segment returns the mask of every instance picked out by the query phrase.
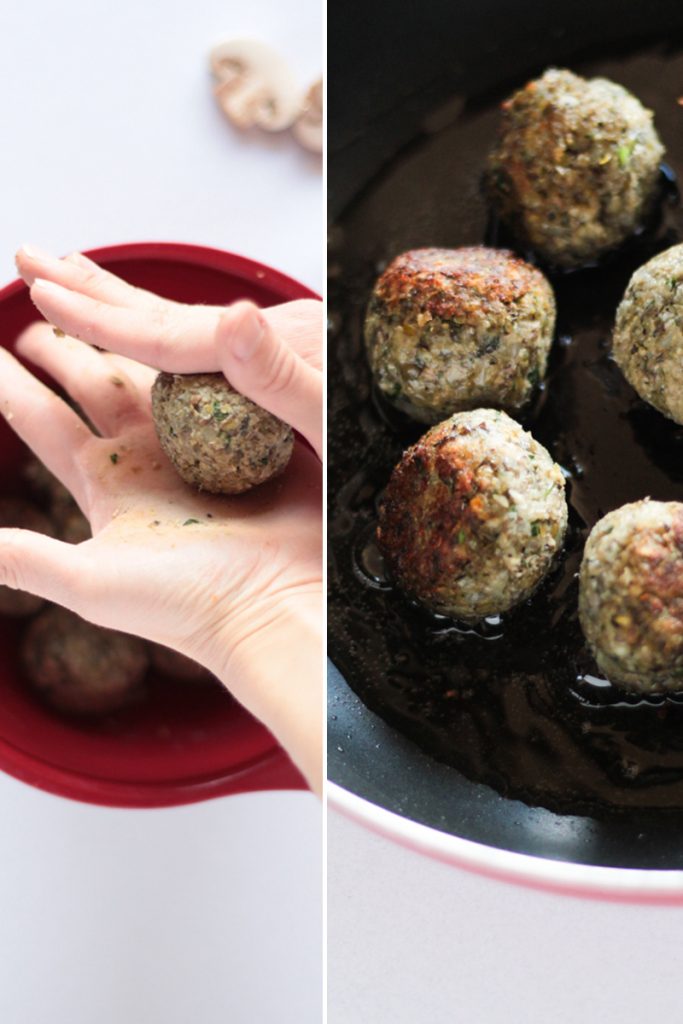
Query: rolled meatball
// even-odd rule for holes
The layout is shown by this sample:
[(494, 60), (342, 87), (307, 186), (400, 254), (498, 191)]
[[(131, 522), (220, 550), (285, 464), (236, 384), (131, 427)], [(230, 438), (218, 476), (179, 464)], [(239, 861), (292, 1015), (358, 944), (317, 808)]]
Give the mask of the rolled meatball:
[[(52, 525), (46, 516), (30, 502), (22, 499), (5, 498), (0, 500), (0, 528), (21, 528), (51, 536), (56, 535)], [(30, 616), (40, 609), (45, 603), (42, 598), (20, 590), (13, 589), (7, 586), (0, 586), (0, 614), (16, 617)]]
[(543, 259), (559, 267), (570, 268), (591, 262), (617, 247), (645, 225), (659, 197), (659, 164), (665, 152), (653, 124), (653, 114), (623, 87), (603, 78), (586, 80), (566, 70), (551, 69), (503, 102), (499, 139), (489, 159), (486, 180), (489, 194), (501, 217), (524, 243), (530, 245)]
[(639, 268), (632, 277), (617, 311), (613, 342), (613, 354), (625, 377), (642, 398), (666, 416), (679, 423), (683, 423), (683, 245), (679, 244), (661, 253)]
[(289, 426), (233, 389), (222, 374), (193, 374), (183, 375), (160, 373), (152, 387), (152, 406), (155, 425), (161, 446), (183, 480), (195, 488), (217, 494), (236, 494), (244, 492), (283, 472), (289, 461), (293, 448), (293, 432)]
[(381, 392), (388, 401), (420, 422), (435, 423), (457, 411), (493, 405), (515, 410), (522, 407), (544, 375), (555, 324), (555, 302), (552, 288), (541, 272), (508, 251), (478, 247), (451, 250), (434, 248), (409, 251), (395, 258), (376, 283), (365, 318), (365, 339), (371, 370)]
[(637, 692), (658, 692), (683, 689), (683, 503), (644, 500), (622, 506), (606, 515), (592, 530), (586, 544), (580, 572), (579, 612), (582, 629), (599, 667), (612, 682)]
[(143, 693), (143, 679), (150, 663), (145, 643), (136, 637), (95, 626), (63, 608), (53, 605), (31, 622), (24, 636), (21, 651), (22, 661), (28, 680), (50, 705), (62, 711), (82, 715), (103, 714), (118, 710), (137, 701)]
[(407, 450), (392, 475), (380, 506), (378, 542), (391, 576), (408, 595), (435, 612), (470, 622), (505, 611), (529, 597), (545, 576), (562, 545), (567, 523), (564, 476), (546, 450), (502, 411), (478, 410), (460, 413), (430, 429), (415, 445)]

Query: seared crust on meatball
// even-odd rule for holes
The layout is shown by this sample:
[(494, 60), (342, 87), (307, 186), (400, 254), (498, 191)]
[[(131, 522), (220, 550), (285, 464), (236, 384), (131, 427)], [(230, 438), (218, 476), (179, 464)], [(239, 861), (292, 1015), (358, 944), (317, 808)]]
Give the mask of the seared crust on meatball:
[(421, 422), (435, 423), (456, 411), (493, 405), (513, 410), (521, 408), (544, 375), (555, 323), (555, 301), (551, 286), (541, 272), (509, 251), (480, 247), (453, 249), (429, 248), (409, 251), (395, 258), (376, 283), (366, 316), (365, 339), (371, 370), (379, 388), (387, 400)]
[(683, 689), (683, 503), (644, 500), (623, 506), (607, 514), (592, 530), (585, 548), (580, 574), (579, 610), (581, 626), (599, 667), (612, 682), (639, 692), (657, 692)]
[(564, 476), (545, 449), (502, 411), (478, 410), (457, 414), (428, 431), (416, 444), (407, 450), (393, 472), (380, 506), (378, 542), (392, 577), (407, 594), (433, 611), (465, 620), (475, 620), (505, 611), (527, 598), (541, 582), (562, 545), (567, 523)]
[(28, 679), (47, 702), (57, 709), (76, 714), (101, 714), (117, 710), (137, 701), (142, 693), (142, 682), (150, 661), (146, 646), (139, 638), (93, 625), (64, 608), (52, 606), (31, 622), (24, 636), (21, 651), (23, 665)]
[[(54, 536), (55, 532), (48, 518), (30, 502), (22, 499), (4, 498), (0, 500), (0, 528), (21, 528), (44, 534), (48, 536)], [(17, 617), (31, 616), (45, 604), (44, 600), (38, 596), (6, 586), (0, 586), (0, 614)]]
[(155, 425), (161, 446), (183, 480), (195, 488), (217, 494), (240, 494), (284, 471), (293, 450), (293, 432), (289, 426), (232, 388), (223, 374), (179, 374), (160, 373), (152, 387), (152, 408)]
[(642, 266), (633, 274), (616, 314), (616, 323), (613, 338), (613, 355), (628, 381), (641, 397), (664, 415), (679, 423), (683, 423), (683, 244), (678, 244), (659, 254)]
[(532, 81), (503, 103), (498, 142), (490, 156), (486, 178), (488, 194), (504, 220), (522, 241), (535, 249), (547, 261), (560, 267), (574, 267), (590, 262), (617, 247), (646, 223), (659, 195), (659, 164), (665, 152), (653, 124), (652, 113), (622, 86), (603, 78), (586, 80), (566, 70), (550, 69), (538, 80)]

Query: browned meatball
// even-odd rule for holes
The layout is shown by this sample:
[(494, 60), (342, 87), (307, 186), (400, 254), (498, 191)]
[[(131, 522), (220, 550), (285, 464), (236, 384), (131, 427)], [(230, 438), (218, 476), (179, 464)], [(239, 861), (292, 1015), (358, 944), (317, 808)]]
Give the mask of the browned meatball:
[(497, 406), (512, 410), (522, 408), (544, 375), (555, 324), (555, 301), (551, 286), (540, 271), (508, 251), (481, 247), (450, 249), (429, 248), (410, 251), (395, 258), (376, 283), (366, 314), (365, 339), (371, 370), (381, 392), (388, 401), (421, 422), (435, 423), (456, 411), (480, 407)]
[(625, 505), (609, 513), (594, 526), (586, 544), (580, 572), (579, 612), (582, 628), (600, 668), (612, 682), (637, 692), (683, 690), (683, 503), (644, 500)]
[(568, 517), (563, 474), (546, 450), (505, 413), (489, 409), (459, 413), (428, 431), (416, 444), (406, 451), (391, 477), (380, 506), (378, 542), (392, 576), (407, 594), (434, 611), (468, 621), (504, 612), (529, 596), (545, 576), (563, 543)]

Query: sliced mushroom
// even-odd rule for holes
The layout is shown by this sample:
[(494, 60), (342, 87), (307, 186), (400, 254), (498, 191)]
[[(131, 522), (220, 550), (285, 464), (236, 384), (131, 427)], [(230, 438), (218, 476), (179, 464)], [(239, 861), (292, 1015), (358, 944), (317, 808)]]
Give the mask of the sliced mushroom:
[(322, 79), (318, 79), (309, 89), (304, 99), (302, 112), (292, 128), (294, 136), (301, 145), (314, 152), (321, 153), (323, 146), (323, 86)]
[(286, 61), (268, 46), (256, 40), (241, 39), (224, 42), (213, 49), (210, 56), (212, 72), (217, 80), (214, 91), (222, 110), (235, 125), (241, 128), (257, 126), (267, 131), (281, 131), (291, 126), (301, 111), (301, 97), (297, 83)]

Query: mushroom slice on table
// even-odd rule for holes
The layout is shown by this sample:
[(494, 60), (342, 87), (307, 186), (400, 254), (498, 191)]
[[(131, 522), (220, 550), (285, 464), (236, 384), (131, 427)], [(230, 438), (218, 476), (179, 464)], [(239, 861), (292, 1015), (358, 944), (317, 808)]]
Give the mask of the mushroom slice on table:
[(302, 146), (316, 153), (322, 152), (323, 142), (323, 86), (322, 79), (318, 79), (310, 88), (304, 98), (302, 111), (292, 128), (293, 135)]
[(237, 39), (218, 44), (210, 53), (211, 68), (216, 80), (214, 91), (221, 109), (233, 124), (241, 128), (256, 126), (266, 131), (276, 132), (289, 128), (300, 114), (302, 105), (300, 88), (286, 61), (275, 51), (257, 40)]

